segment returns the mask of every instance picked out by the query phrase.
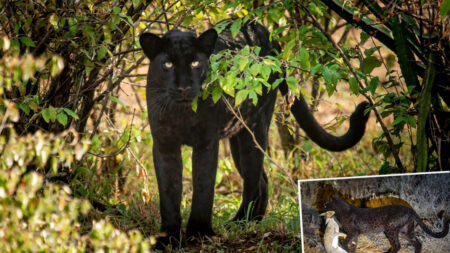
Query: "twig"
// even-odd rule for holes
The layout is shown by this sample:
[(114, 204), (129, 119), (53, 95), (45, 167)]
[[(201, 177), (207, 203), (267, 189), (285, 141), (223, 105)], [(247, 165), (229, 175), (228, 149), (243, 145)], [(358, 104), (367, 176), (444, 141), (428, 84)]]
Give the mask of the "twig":
[[(385, 135), (395, 160), (397, 166), (401, 172), (405, 172), (405, 169), (399, 157), (399, 155), (388, 129), (382, 120), (381, 114), (378, 111), (374, 105), (375, 103), (370, 93), (360, 93), (366, 97), (372, 107), (378, 121)], [(331, 42), (333, 46), (340, 54), (345, 63), (348, 67), (354, 76), (358, 83), (361, 89), (365, 90), (366, 86), (362, 82), (355, 71), (350, 62), (342, 50), (328, 33), (325, 32), (325, 30), (315, 17), (311, 14), (307, 7), (301, 4), (300, 5), (312, 20), (314, 24), (327, 38)]]
[(177, 25), (177, 23), (171, 22), (166, 22), (158, 20), (148, 19), (140, 19), (140, 21), (148, 22), (159, 23), (165, 24), (167, 23), (175, 27), (175, 26), (184, 28), (185, 29), (189, 30), (193, 30), (192, 28), (182, 25)]
[(167, 31), (169, 31), (170, 30), (170, 26), (167, 15), (165, 8), (164, 9), (165, 4), (163, 0), (161, 0), (161, 5), (162, 11), (165, 21), (165, 23)]
[(139, 51), (143, 50), (140, 48), (135, 48), (137, 49), (131, 49), (123, 51), (118, 52), (113, 54), (115, 56), (121, 55), (122, 54), (126, 54)]
[(143, 106), (142, 105), (141, 100), (139, 96), (135, 86), (131, 85), (131, 89), (132, 89), (136, 100), (141, 111), (142, 113), (145, 110)]
[(141, 77), (145, 77), (148, 75), (146, 74), (126, 74), (124, 75), (118, 76), (119, 78), (122, 77), (126, 78)]
[(256, 146), (256, 148), (262, 152), (266, 158), (279, 168), (283, 170), (287, 176), (290, 182), (294, 187), (296, 190), (297, 186), (287, 170), (271, 158), (260, 145), (257, 140), (254, 134), (244, 121), (241, 115), (237, 113), (226, 98), (222, 96), (222, 100), (224, 101), (228, 108), (246, 129), (249, 133), (251, 135), (252, 139)]
[(131, 87), (146, 88), (146, 85), (141, 85), (126, 81), (122, 81), (122, 84), (130, 85)]

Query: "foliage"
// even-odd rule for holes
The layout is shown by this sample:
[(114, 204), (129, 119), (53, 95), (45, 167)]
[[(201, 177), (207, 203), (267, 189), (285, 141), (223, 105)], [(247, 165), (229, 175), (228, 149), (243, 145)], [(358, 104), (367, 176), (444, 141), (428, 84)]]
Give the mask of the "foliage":
[[(89, 146), (89, 141), (85, 138), (79, 139), (78, 134), (72, 130), (56, 134), (39, 131), (20, 136), (16, 132), (14, 124), (19, 121), (20, 113), (16, 103), (7, 99), (2, 99), (3, 110), (0, 111), (1, 131), (0, 142), (0, 237), (2, 241), (0, 249), (7, 252), (16, 251), (37, 252), (101, 250), (105, 249), (132, 252), (140, 252), (149, 250), (150, 242), (142, 237), (140, 232), (135, 231), (128, 234), (121, 232), (103, 220), (93, 221), (92, 230), (86, 233), (80, 222), (89, 213), (91, 206), (87, 200), (76, 199), (72, 195), (72, 190), (66, 185), (59, 185), (51, 182), (51, 179), (64, 172), (71, 171), (77, 161), (83, 158)], [(34, 71), (42, 71), (45, 67), (52, 68), (51, 64), (45, 64), (45, 60), (41, 58), (35, 59), (30, 55), (18, 57), (5, 46), (9, 43), (7, 38), (2, 39), (4, 57), (0, 61), (0, 74), (5, 85), (0, 90), (0, 96), (12, 91), (14, 85), (18, 85), (25, 80), (33, 78)], [(56, 110), (49, 115), (57, 114), (54, 119), (61, 123)], [(50, 169), (47, 173), (42, 173), (45, 167)], [(58, 74), (59, 70), (55, 70), (54, 75)], [(9, 75), (12, 68), (13, 74)]]
[[(2, 86), (10, 87), (12, 91), (2, 94), (3, 98), (14, 99), (21, 112), (20, 119), (15, 125), (20, 134), (42, 129), (58, 133), (72, 126), (79, 132), (83, 132), (95, 104), (109, 98), (114, 101), (112, 96), (106, 96), (136, 67), (124, 61), (137, 45), (134, 38), (138, 35), (134, 23), (151, 1), (134, 1), (104, 2), (99, 4), (94, 1), (71, 1), (67, 2), (43, 1), (38, 2), (14, 1), (2, 3), (0, 23), (2, 27), (3, 48), (7, 47), (9, 53), (22, 59), (36, 58), (41, 59), (36, 66), (28, 65), (21, 68), (19, 62), (8, 63), (13, 78), (1, 82)], [(21, 80), (17, 79), (22, 72), (25, 77)], [(102, 91), (96, 95), (95, 90)]]
[[(445, 153), (449, 146), (448, 110), (449, 98), (450, 71), (448, 67), (449, 60), (450, 44), (448, 39), (450, 26), (447, 13), (449, 1), (407, 1), (388, 3), (381, 1), (363, 1), (358, 5), (350, 1), (341, 3), (335, 0), (323, 0), (322, 2), (332, 9), (349, 23), (357, 26), (363, 30), (361, 37), (361, 45), (370, 37), (376, 38), (397, 55), (400, 68), (403, 75), (403, 80), (395, 77), (396, 73), (385, 64), (388, 71), (386, 75), (389, 81), (383, 85), (388, 88), (386, 93), (378, 94), (376, 105), (382, 109), (381, 113), (383, 117), (394, 115), (393, 127), (374, 141), (374, 145), (384, 150), (386, 155), (390, 155), (394, 150), (401, 148), (404, 143), (402, 136), (404, 126), (408, 128), (409, 138), (414, 139), (411, 129), (417, 128), (416, 144), (412, 143), (411, 151), (416, 161), (415, 171), (444, 170), (449, 169), (449, 158)], [(395, 146), (387, 147), (387, 143), (382, 141), (382, 137), (390, 133), (399, 139)], [(382, 166), (383, 172), (389, 171), (389, 165)], [(375, 48), (367, 49), (373, 52), (379, 49)], [(371, 56), (366, 56), (361, 65)], [(380, 64), (383, 60), (373, 59)], [(441, 9), (440, 13), (434, 10)], [(401, 168), (401, 164), (396, 163)]]

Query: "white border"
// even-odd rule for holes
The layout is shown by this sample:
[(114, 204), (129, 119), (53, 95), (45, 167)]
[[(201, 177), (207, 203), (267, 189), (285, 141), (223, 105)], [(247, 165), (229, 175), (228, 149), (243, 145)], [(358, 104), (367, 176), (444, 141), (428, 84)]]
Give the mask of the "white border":
[(301, 199), (301, 183), (306, 182), (324, 181), (329, 180), (350, 180), (355, 179), (372, 178), (387, 177), (408, 176), (428, 175), (437, 174), (450, 174), (450, 171), (440, 171), (438, 172), (427, 172), (405, 173), (392, 174), (376, 175), (362, 176), (342, 177), (328, 178), (306, 179), (300, 179), (297, 181), (298, 185), (298, 190), (299, 198), (298, 196), (299, 201), (300, 221), (301, 242), (302, 246), (302, 253), (305, 253), (304, 242), (303, 223)]

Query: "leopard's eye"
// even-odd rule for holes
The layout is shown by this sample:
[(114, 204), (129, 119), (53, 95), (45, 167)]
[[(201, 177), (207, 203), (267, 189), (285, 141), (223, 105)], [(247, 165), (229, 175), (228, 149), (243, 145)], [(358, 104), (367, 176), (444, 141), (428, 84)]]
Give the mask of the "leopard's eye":
[(192, 62), (191, 63), (191, 67), (193, 68), (197, 68), (200, 64), (200, 62), (196, 60)]
[(173, 67), (173, 63), (168, 61), (164, 63), (164, 66), (168, 69), (169, 69)]

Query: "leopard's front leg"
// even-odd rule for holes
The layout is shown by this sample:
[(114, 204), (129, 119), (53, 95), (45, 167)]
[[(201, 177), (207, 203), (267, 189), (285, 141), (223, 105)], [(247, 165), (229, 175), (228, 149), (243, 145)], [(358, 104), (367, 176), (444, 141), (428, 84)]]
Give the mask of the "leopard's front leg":
[(161, 225), (161, 231), (164, 235), (157, 238), (157, 248), (162, 248), (170, 244), (173, 246), (177, 246), (180, 242), (182, 237), (181, 226), (181, 220), (180, 208), (182, 193), (182, 170), (181, 145), (172, 143), (164, 143), (155, 138), (154, 137), (153, 153), (153, 157), (159, 191), (160, 201)]
[(214, 138), (203, 143), (193, 147), (193, 194), (191, 211), (187, 227), (187, 236), (203, 236), (205, 235), (210, 236), (215, 234), (213, 231), (211, 222), (214, 197), (214, 189), (217, 167), (218, 156), (219, 140)]

